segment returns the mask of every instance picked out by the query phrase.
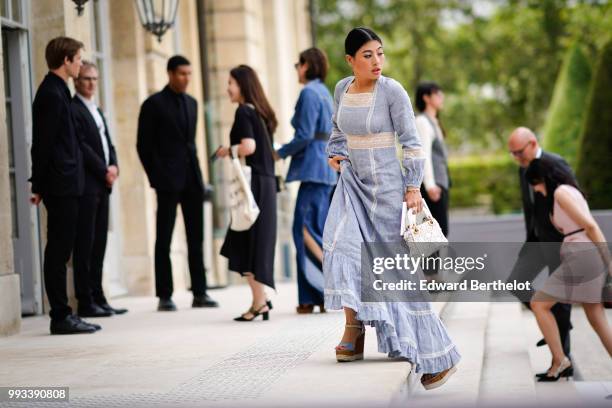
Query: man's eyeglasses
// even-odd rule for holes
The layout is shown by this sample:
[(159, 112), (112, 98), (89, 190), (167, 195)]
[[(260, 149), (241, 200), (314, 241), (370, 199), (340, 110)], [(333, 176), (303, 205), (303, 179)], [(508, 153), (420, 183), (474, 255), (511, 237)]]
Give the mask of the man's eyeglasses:
[(96, 82), (98, 81), (98, 77), (97, 77), (79, 76), (78, 79), (83, 81), (87, 81)]
[(532, 141), (528, 141), (521, 149), (517, 150), (510, 150), (509, 152), (512, 156), (517, 157), (518, 157), (522, 156), (525, 150), (529, 145), (531, 142)]

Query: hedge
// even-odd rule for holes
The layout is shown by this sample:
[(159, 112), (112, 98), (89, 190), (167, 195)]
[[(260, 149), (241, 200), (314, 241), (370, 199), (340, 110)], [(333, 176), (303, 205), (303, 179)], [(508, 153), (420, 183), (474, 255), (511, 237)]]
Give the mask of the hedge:
[(449, 168), (452, 184), (450, 195), (450, 202), (451, 208), (486, 207), (493, 213), (497, 214), (521, 211), (522, 206), (518, 170), (518, 165), (509, 157), (497, 155), (495, 156), (483, 156), (455, 159), (451, 157)]
[(597, 62), (589, 95), (585, 117), (578, 154), (577, 178), (589, 201), (590, 207), (594, 209), (612, 209), (612, 74), (612, 41), (609, 41), (602, 49)]
[(591, 67), (585, 55), (576, 42), (568, 50), (556, 82), (552, 99), (547, 115), (543, 130), (543, 145), (544, 149), (560, 154), (573, 166), (576, 164), (576, 157), (582, 125), (586, 110), (585, 108), (591, 81)]

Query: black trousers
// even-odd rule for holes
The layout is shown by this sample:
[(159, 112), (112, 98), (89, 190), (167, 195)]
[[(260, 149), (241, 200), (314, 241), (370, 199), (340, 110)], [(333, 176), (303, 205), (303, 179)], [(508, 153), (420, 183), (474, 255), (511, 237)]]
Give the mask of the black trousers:
[[(448, 214), (449, 208), (449, 191), (441, 187), (441, 194), (439, 200), (435, 202), (430, 199), (424, 185), (421, 185), (421, 194), (425, 201), (434, 219), (438, 222), (443, 233), (446, 237), (448, 236), (449, 226), (449, 218)], [(423, 268), (424, 275), (429, 276), (437, 274), (437, 268)], [(431, 257), (437, 257), (440, 252), (434, 252)]]
[(188, 248), (188, 261), (191, 279), (191, 289), (195, 297), (206, 294), (206, 278), (203, 257), (203, 196), (200, 190), (194, 188), (187, 189), (180, 193), (172, 192), (157, 191), (157, 204), (155, 258), (156, 297), (167, 298), (172, 296), (173, 290), (172, 269), (170, 257), (170, 249), (176, 217), (177, 205), (180, 204), (183, 216)]
[(67, 289), (66, 265), (70, 258), (73, 248), (76, 234), (79, 208), (79, 197), (65, 197), (43, 196), (43, 202), (47, 210), (47, 241), (44, 253), (43, 271), (45, 288), (50, 306), (50, 316), (52, 320), (61, 320), (73, 312), (68, 304)]
[[(508, 279), (509, 282), (516, 280), (520, 282), (533, 281), (544, 267), (548, 267), (549, 273), (552, 273), (560, 264), (560, 242), (558, 247), (549, 243), (540, 246), (538, 242), (526, 242), (521, 249), (518, 258)], [(565, 354), (570, 356), (570, 330), (572, 326), (570, 321), (571, 313), (571, 304), (557, 303), (551, 309), (557, 323), (559, 330), (561, 342)], [(529, 300), (534, 293), (531, 291), (518, 291), (513, 293), (530, 309)]]
[(86, 308), (95, 303), (99, 305), (107, 303), (102, 286), (102, 279), (103, 265), (107, 241), (109, 214), (109, 192), (93, 195), (83, 195), (80, 200), (77, 233), (74, 248), (73, 259), (75, 290), (79, 304), (79, 308)]

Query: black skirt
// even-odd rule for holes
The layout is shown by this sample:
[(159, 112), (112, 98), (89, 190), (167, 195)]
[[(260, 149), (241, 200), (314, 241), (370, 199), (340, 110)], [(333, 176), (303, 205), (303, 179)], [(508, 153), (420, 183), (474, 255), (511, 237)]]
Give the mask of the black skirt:
[(276, 182), (275, 177), (252, 174), (251, 185), (255, 201), (261, 211), (256, 221), (248, 231), (235, 231), (228, 229), (225, 240), (220, 253), (229, 260), (229, 269), (242, 275), (247, 272), (253, 273), (256, 280), (274, 289), (274, 260), (277, 230), (277, 215)]

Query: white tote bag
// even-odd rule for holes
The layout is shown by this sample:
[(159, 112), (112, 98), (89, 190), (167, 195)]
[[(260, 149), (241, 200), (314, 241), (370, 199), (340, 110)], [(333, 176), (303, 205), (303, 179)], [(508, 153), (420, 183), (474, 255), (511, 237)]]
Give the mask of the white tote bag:
[(260, 211), (252, 193), (251, 186), (251, 168), (241, 163), (237, 153), (238, 145), (230, 147), (232, 151), (231, 164), (231, 179), (229, 189), (229, 199), (231, 218), (230, 229), (236, 231), (246, 231), (255, 223)]
[(448, 240), (444, 235), (438, 223), (432, 215), (423, 199), (423, 208), (421, 212), (416, 215), (412, 209), (407, 208), (406, 202), (403, 203), (402, 211), (401, 230), (401, 234), (405, 241), (408, 245), (412, 256), (428, 256), (444, 247), (448, 245)]

